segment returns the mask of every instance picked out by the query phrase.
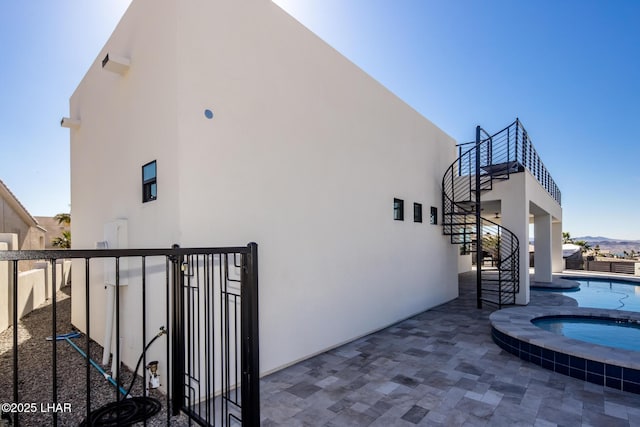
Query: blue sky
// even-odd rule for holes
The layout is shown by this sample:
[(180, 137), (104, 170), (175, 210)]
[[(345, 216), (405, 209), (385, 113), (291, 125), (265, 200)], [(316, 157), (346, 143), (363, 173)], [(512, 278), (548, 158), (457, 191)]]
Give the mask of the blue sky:
[[(574, 236), (590, 234), (617, 238), (640, 239), (640, 137), (637, 129), (640, 119), (640, 2), (629, 0), (606, 1), (572, 0), (555, 1), (471, 0), (277, 0), (292, 15), (459, 142), (472, 141), (476, 124), (497, 132), (519, 116), (563, 194), (564, 228)], [(59, 119), (68, 113), (68, 99), (125, 10), (130, 0), (30, 0), (3, 4), (0, 19), (1, 88), (0, 139), (2, 158), (0, 176), (33, 215), (50, 215), (69, 210), (69, 167), (68, 130), (59, 127)]]

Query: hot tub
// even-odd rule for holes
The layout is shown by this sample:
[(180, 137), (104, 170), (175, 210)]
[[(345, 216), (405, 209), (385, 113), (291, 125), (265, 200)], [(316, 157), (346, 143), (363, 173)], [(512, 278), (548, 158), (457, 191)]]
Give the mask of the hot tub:
[(614, 348), (599, 344), (595, 344), (571, 338), (545, 330), (533, 324), (534, 319), (554, 317), (574, 317), (629, 322), (640, 322), (640, 313), (616, 310), (574, 307), (545, 307), (529, 306), (503, 309), (491, 314), (492, 337), (495, 343), (507, 352), (548, 369), (582, 380), (629, 392), (640, 394), (640, 351)]

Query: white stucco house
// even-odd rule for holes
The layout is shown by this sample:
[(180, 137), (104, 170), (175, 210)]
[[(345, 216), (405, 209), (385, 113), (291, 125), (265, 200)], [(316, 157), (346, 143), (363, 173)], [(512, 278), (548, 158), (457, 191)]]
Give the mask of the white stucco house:
[[(71, 188), (74, 249), (93, 249), (103, 238), (105, 224), (126, 220), (126, 245), (131, 248), (169, 247), (176, 242), (184, 247), (242, 245), (254, 240), (259, 246), (261, 373), (268, 373), (458, 297), (459, 247), (442, 231), (442, 176), (458, 156), (457, 142), (269, 0), (232, 1), (226, 0), (134, 0), (70, 99), (70, 114), (61, 124), (71, 128)], [(503, 219), (527, 237), (531, 214), (546, 210), (543, 235), (553, 241), (552, 224), (561, 222), (561, 213), (525, 170), (520, 182), (507, 181), (493, 190), (493, 200), (502, 200)], [(83, 329), (83, 271), (73, 269), (74, 323)], [(533, 187), (512, 199), (509, 185)], [(518, 303), (528, 303), (528, 289), (523, 289)], [(103, 296), (99, 289), (90, 295), (98, 303)], [(551, 251), (545, 268), (550, 278)], [(101, 341), (99, 327), (94, 328), (96, 340)], [(540, 200), (530, 205), (530, 195)]]

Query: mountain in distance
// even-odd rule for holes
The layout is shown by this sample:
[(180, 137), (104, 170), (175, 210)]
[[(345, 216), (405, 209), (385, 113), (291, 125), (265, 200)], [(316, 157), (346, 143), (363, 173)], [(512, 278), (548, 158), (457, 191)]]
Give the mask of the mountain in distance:
[(636, 243), (640, 243), (640, 240), (615, 239), (599, 236), (585, 236), (581, 237), (571, 238), (574, 240), (583, 240), (589, 242), (589, 243), (594, 242), (623, 242)]
[(578, 241), (582, 240), (587, 242), (593, 249), (597, 244), (601, 251), (609, 251), (613, 254), (623, 255), (625, 251), (629, 253), (633, 250), (637, 253), (640, 252), (640, 240), (627, 240), (615, 239), (599, 236), (585, 236), (572, 238), (574, 241)]
[(571, 239), (575, 241), (583, 240), (589, 243), (599, 243), (606, 242), (621, 243), (640, 244), (640, 240), (620, 239), (615, 239), (599, 236), (584, 236), (580, 237), (576, 237)]

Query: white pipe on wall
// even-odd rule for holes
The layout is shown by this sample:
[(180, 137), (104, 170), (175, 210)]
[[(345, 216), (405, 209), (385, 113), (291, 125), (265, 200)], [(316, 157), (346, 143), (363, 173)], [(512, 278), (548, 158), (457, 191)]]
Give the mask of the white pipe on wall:
[[(104, 278), (106, 290), (106, 306), (104, 343), (102, 364), (106, 366), (109, 362), (113, 346), (114, 320), (115, 322), (115, 298), (116, 272), (115, 265), (109, 260), (105, 259), (104, 264)], [(128, 231), (126, 219), (118, 219), (114, 221), (104, 224), (104, 241), (96, 243), (96, 247), (102, 249), (122, 249), (128, 247)], [(119, 285), (124, 286), (128, 284), (128, 260), (124, 258), (120, 260), (119, 279)], [(112, 375), (115, 373), (116, 361), (119, 360), (119, 355), (114, 355), (112, 362)]]
[(105, 366), (109, 363), (109, 359), (111, 351), (111, 345), (112, 341), (114, 317), (115, 295), (115, 291), (114, 287), (109, 284), (106, 284), (106, 314), (104, 342), (102, 365)]

